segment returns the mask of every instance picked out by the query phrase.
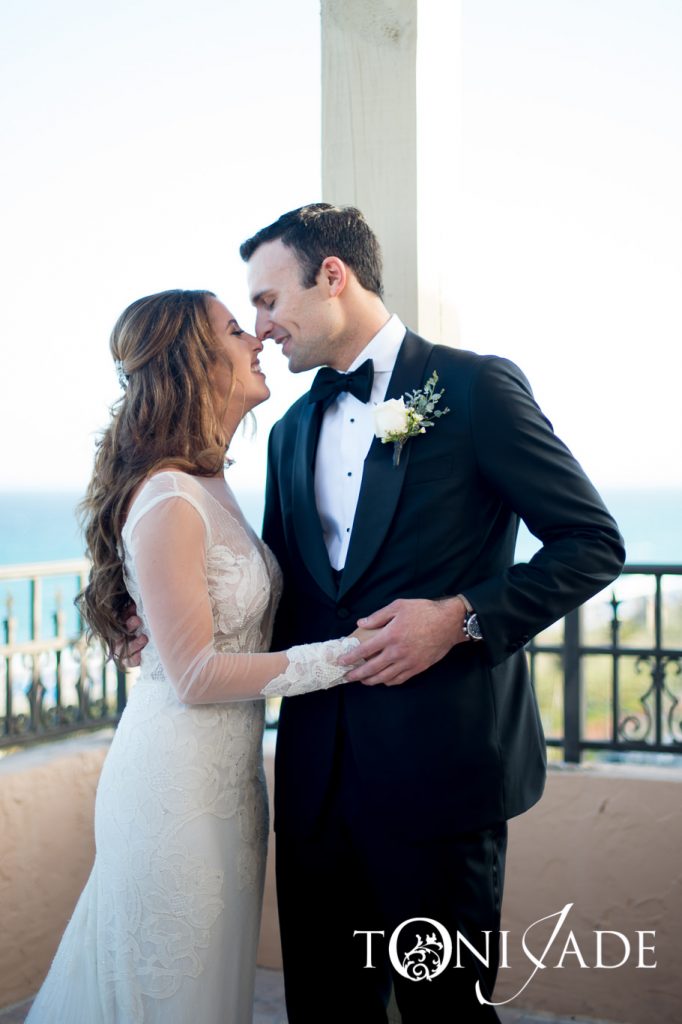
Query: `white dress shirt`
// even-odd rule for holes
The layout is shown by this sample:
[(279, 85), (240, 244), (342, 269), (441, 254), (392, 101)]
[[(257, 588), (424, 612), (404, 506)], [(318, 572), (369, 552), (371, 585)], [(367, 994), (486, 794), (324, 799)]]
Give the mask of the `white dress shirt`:
[(383, 400), (407, 329), (396, 315), (392, 316), (357, 357), (347, 372), (355, 370), (366, 360), (372, 358), (374, 366), (374, 379), (369, 403), (363, 403), (350, 393), (342, 393), (327, 409), (324, 414), (317, 448), (314, 480), (316, 503), (331, 564), (334, 569), (340, 570), (345, 566), (361, 485), (364, 462), (374, 437), (373, 407)]

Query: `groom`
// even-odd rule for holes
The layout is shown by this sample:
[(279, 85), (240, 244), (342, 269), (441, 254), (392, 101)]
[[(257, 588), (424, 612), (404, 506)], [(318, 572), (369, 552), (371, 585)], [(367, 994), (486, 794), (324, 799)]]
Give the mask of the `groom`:
[[(590, 482), (536, 404), (524, 375), (508, 360), (430, 344), (408, 329), (382, 303), (381, 259), (377, 240), (358, 210), (319, 203), (289, 212), (242, 244), (259, 337), (279, 343), (293, 373), (323, 366), (312, 387), (271, 430), (264, 535), (283, 568), (285, 588), (276, 623), (275, 649), (345, 635), (357, 623), (377, 631), (348, 660), (366, 659), (348, 677), (356, 683), (282, 702), (276, 760), (277, 879), (289, 1024), (383, 1024), (392, 983), (404, 1024), (498, 1020), (494, 1010), (477, 1000), (475, 986), (490, 1000), (495, 979), (508, 818), (521, 814), (541, 797), (545, 774), (545, 747), (523, 648), (530, 638), (607, 585), (620, 571), (625, 556), (617, 527)], [(423, 388), (435, 371), (442, 415), (406, 442), (395, 466), (392, 446), (373, 437), (373, 405)], [(389, 942), (394, 931), (413, 917), (419, 921), (398, 933), (407, 944), (398, 959), (415, 947), (432, 975), (439, 963), (435, 921), (453, 937), (459, 932), (481, 955), (466, 950), (431, 980), (417, 981), (390, 967)], [(528, 564), (512, 564), (519, 517), (544, 544)]]

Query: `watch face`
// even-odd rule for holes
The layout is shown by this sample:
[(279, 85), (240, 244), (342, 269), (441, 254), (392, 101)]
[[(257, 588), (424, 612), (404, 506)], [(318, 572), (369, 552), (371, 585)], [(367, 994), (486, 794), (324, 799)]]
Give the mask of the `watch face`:
[(482, 640), (482, 633), (477, 614), (473, 613), (467, 619), (466, 626), (469, 636), (474, 640)]

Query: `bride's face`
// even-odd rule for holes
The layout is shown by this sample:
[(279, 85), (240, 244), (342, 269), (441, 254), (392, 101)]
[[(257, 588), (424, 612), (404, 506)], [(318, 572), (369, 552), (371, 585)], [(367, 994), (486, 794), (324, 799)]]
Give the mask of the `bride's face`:
[(227, 401), (223, 418), (226, 427), (234, 427), (246, 413), (267, 399), (271, 395), (258, 361), (263, 345), (258, 339), (242, 330), (236, 320), (223, 303), (212, 297), (208, 297), (208, 319), (214, 335), (221, 345), (227, 358), (225, 363), (219, 361), (215, 366), (213, 380), (217, 399), (220, 407)]

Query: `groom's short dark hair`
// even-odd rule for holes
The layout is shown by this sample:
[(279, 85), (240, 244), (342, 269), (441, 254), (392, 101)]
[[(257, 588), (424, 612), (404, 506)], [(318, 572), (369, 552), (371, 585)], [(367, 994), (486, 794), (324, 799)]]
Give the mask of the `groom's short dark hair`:
[(381, 250), (377, 239), (361, 212), (353, 207), (341, 207), (326, 203), (314, 203), (285, 213), (276, 221), (260, 230), (240, 246), (240, 255), (246, 263), (262, 244), (278, 239), (294, 250), (301, 269), (303, 287), (310, 288), (315, 285), (322, 261), (329, 256), (336, 256), (350, 268), (363, 288), (383, 297)]

